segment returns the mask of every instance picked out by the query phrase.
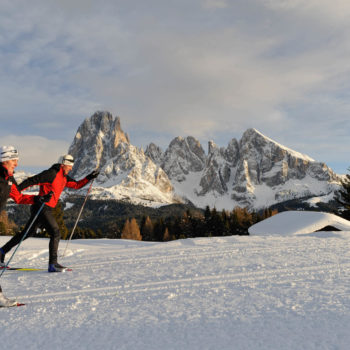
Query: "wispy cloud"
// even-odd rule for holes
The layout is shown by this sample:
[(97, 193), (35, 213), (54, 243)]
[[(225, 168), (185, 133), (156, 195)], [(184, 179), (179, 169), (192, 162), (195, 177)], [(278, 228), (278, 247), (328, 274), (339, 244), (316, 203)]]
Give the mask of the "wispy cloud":
[(18, 149), (20, 157), (19, 162), (19, 168), (24, 167), (41, 167), (45, 168), (49, 165), (56, 163), (60, 157), (68, 152), (69, 143), (61, 140), (53, 140), (38, 136), (25, 135), (20, 138), (16, 135), (10, 135), (1, 138), (1, 143), (4, 145), (13, 145)]

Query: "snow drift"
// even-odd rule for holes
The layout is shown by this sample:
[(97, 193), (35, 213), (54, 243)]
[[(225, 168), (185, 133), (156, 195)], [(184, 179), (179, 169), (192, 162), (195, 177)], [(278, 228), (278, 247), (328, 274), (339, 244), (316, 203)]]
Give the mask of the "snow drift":
[(302, 211), (286, 211), (273, 216), (250, 227), (248, 230), (251, 235), (270, 235), (274, 234), (283, 235), (290, 235), (310, 233), (320, 230), (328, 226), (334, 227), (342, 231), (350, 231), (350, 221), (344, 219), (336, 215), (322, 212)]

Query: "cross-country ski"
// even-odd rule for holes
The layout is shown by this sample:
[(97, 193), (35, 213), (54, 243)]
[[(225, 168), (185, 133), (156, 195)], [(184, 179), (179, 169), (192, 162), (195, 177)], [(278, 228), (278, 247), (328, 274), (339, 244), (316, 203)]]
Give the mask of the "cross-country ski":
[[(47, 271), (47, 269), (41, 268), (35, 268), (17, 267), (7, 267), (6, 270), (11, 271), (29, 271), (27, 272), (34, 271)], [(64, 268), (61, 272), (69, 272), (74, 270), (70, 268)], [(0, 271), (2, 269), (5, 269), (5, 267), (0, 267)]]

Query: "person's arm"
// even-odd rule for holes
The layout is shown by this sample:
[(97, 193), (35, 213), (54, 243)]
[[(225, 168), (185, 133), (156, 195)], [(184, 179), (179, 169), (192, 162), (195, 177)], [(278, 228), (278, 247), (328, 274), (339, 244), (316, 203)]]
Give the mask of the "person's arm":
[(99, 171), (96, 170), (94, 171), (81, 180), (77, 181), (68, 176), (67, 175), (67, 180), (66, 187), (77, 189), (79, 189), (85, 185), (90, 181), (94, 179), (99, 175)]
[(67, 175), (67, 180), (66, 187), (70, 188), (79, 189), (86, 185), (89, 181), (87, 178), (84, 178), (78, 181), (68, 176)]
[(30, 187), (47, 183), (52, 183), (59, 169), (60, 168), (51, 167), (51, 168), (31, 177), (28, 178), (18, 185), (18, 189), (20, 192), (29, 187)]
[(15, 183), (11, 187), (10, 194), (10, 198), (11, 198), (18, 204), (33, 204), (35, 195), (26, 195), (21, 193), (18, 189)]

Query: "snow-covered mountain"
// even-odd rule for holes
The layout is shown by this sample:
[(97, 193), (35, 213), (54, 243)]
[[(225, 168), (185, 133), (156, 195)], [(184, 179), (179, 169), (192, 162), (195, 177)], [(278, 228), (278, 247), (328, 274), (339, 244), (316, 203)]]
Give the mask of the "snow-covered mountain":
[(268, 138), (255, 129), (248, 129), (240, 140), (232, 139), (226, 147), (219, 147), (211, 140), (208, 145), (208, 153), (206, 154), (199, 141), (191, 136), (185, 138), (177, 137), (170, 142), (169, 146), (164, 152), (154, 143), (148, 145), (145, 152), (131, 144), (127, 135), (122, 131), (119, 118), (107, 112), (98, 112), (86, 119), (79, 127), (69, 151), (76, 159), (72, 174), (76, 179), (84, 176), (97, 167), (102, 172), (94, 184), (93, 197), (101, 199), (122, 199), (146, 205), (157, 205), (189, 201), (199, 207), (214, 206), (218, 209), (231, 209), (235, 206), (246, 206), (258, 209), (291, 199), (328, 200), (333, 198), (334, 191), (339, 188), (340, 177), (323, 163), (318, 162), (305, 155), (294, 151)]
[(173, 187), (168, 177), (161, 167), (157, 165), (140, 149), (130, 144), (128, 136), (122, 131), (119, 117), (114, 118), (109, 112), (97, 112), (91, 118), (86, 118), (79, 128), (71, 145), (68, 152), (76, 159), (71, 175), (79, 179), (98, 167), (100, 174), (96, 180), (92, 193), (92, 197), (100, 199), (121, 199), (144, 205), (151, 205), (177, 202)]

